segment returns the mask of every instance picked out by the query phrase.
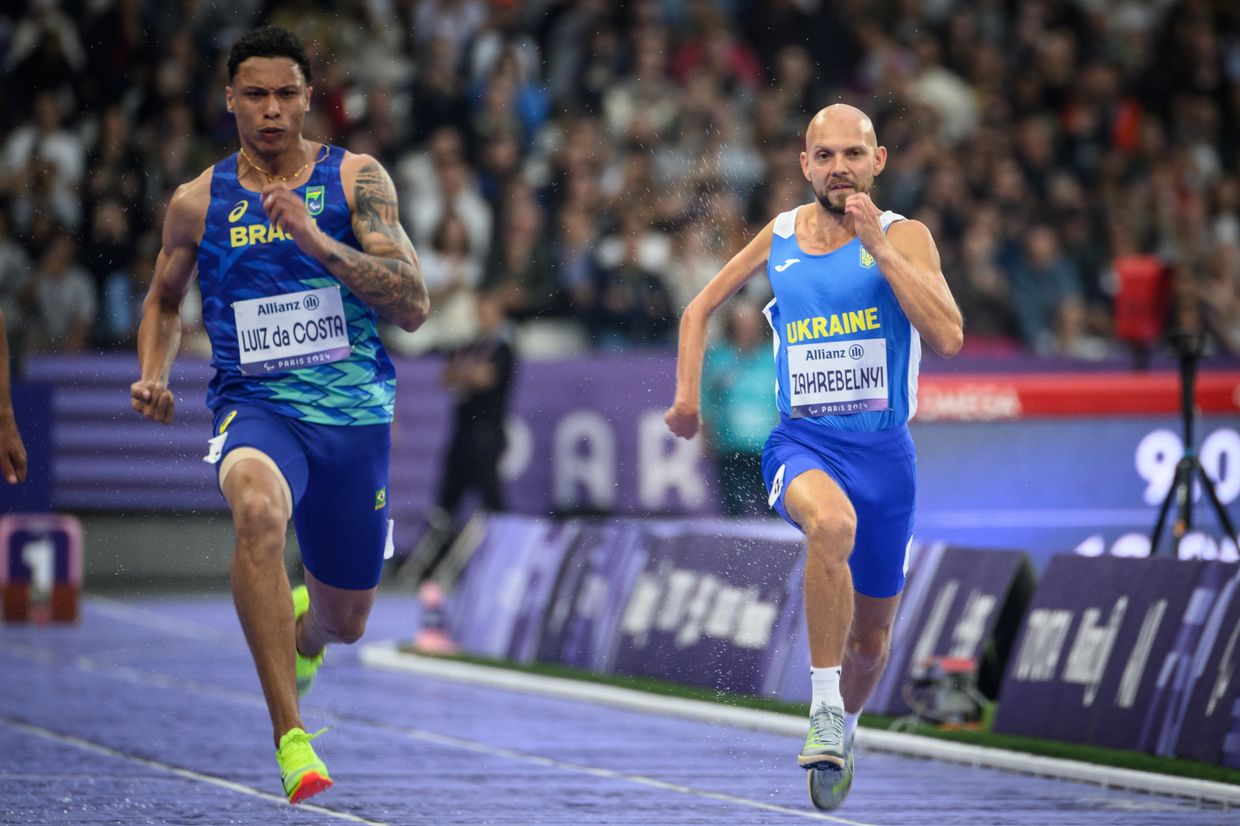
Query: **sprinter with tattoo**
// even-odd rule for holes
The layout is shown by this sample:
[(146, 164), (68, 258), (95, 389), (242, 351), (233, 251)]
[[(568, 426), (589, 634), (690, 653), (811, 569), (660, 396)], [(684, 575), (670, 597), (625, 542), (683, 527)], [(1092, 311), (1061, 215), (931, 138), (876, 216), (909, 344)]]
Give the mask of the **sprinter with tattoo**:
[[(294, 804), (330, 787), (332, 780), (303, 726), (298, 701), (316, 674), (328, 642), (352, 643), (363, 635), (390, 535), (386, 494), (396, 375), (375, 328), (380, 316), (412, 332), (427, 318), (429, 302), (417, 255), (399, 222), (394, 185), (376, 160), (302, 137), (303, 120), (311, 102), (311, 70), (301, 43), (286, 30), (268, 27), (244, 35), (231, 51), (226, 103), (238, 122), (239, 150), (177, 189), (168, 208), (152, 286), (145, 301), (138, 343), (141, 377), (131, 386), (132, 408), (159, 423), (172, 421), (175, 397), (168, 381), (180, 338), (180, 305), (194, 276), (198, 276), (215, 372), (206, 399), (215, 417), (206, 453), (233, 517), (236, 541), (231, 570), (232, 594), (269, 709), (285, 795)], [(282, 559), (289, 517), (295, 521), (307, 584), (291, 592)]]

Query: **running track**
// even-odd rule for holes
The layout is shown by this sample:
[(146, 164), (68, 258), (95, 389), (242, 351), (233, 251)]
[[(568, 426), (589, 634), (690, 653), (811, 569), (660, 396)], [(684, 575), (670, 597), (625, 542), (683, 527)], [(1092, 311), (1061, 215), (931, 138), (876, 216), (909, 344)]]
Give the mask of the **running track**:
[[(316, 744), (338, 784), (305, 807), (288, 807), (281, 795), (260, 691), (227, 596), (86, 600), (80, 627), (0, 626), (0, 824), (31, 824), (702, 824), (1062, 824), (1236, 824), (1240, 816), (1189, 801), (862, 751), (852, 797), (831, 816), (809, 808), (803, 772), (793, 762), (800, 742), (773, 735), (361, 667), (354, 650), (335, 646), (303, 710), (308, 727), (334, 726)], [(404, 596), (381, 596), (366, 639), (405, 639), (413, 627), (416, 605)]]

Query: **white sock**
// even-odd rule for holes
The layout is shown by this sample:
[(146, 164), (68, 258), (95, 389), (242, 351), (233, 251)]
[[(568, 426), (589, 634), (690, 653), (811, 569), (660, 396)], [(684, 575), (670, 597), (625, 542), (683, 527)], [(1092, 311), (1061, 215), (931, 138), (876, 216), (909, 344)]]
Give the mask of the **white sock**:
[(812, 687), (811, 712), (823, 704), (843, 709), (843, 700), (840, 687), (841, 666), (827, 668), (819, 668), (811, 667), (811, 683)]
[(854, 737), (857, 727), (859, 718), (863, 712), (860, 710), (856, 712), (845, 712), (845, 742), (849, 741)]

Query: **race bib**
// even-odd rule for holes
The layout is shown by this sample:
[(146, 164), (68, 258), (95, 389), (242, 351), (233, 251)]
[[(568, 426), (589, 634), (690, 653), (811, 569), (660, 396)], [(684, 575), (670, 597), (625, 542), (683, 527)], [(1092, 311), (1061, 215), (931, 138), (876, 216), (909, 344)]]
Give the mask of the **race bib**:
[(787, 347), (791, 414), (795, 418), (844, 415), (868, 411), (881, 411), (889, 408), (889, 384), (885, 338), (828, 343), (817, 343), (791, 346)]
[(234, 307), (239, 349), (239, 365), (242, 373), (251, 376), (259, 376), (343, 360), (351, 353), (340, 287), (333, 286), (323, 288), (235, 302)]

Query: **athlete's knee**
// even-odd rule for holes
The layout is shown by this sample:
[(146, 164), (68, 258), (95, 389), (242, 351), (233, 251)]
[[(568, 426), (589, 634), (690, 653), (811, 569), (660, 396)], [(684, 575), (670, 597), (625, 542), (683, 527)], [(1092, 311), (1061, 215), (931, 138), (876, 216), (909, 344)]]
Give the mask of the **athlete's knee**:
[(277, 542), (282, 548), (287, 518), (284, 504), (277, 493), (255, 488), (242, 488), (229, 498), (234, 522), (239, 540), (250, 542)]
[(835, 562), (846, 561), (854, 545), (856, 530), (856, 514), (850, 507), (845, 509), (816, 509), (802, 526), (806, 536), (810, 556), (824, 561)]
[(223, 484), (223, 491), (238, 528), (283, 532), (287, 521), (287, 501), (275, 475), (260, 463), (247, 459), (236, 463), (229, 472)]
[(368, 615), (366, 611), (352, 610), (328, 612), (316, 612), (316, 622), (331, 641), (347, 644), (355, 643), (362, 638), (366, 629)]
[(284, 504), (275, 496), (266, 491), (251, 489), (246, 489), (233, 496), (232, 502), (233, 522), (237, 524), (238, 531), (245, 531), (249, 533), (283, 533), (286, 519), (284, 511)]
[(845, 659), (855, 667), (867, 670), (880, 666), (886, 661), (890, 649), (891, 629), (885, 626), (870, 628), (858, 628), (854, 623), (847, 640), (845, 650)]
[(346, 644), (353, 644), (362, 638), (366, 629), (366, 620), (363, 618), (359, 620), (349, 620), (336, 627), (332, 632), (332, 636), (336, 641)]

